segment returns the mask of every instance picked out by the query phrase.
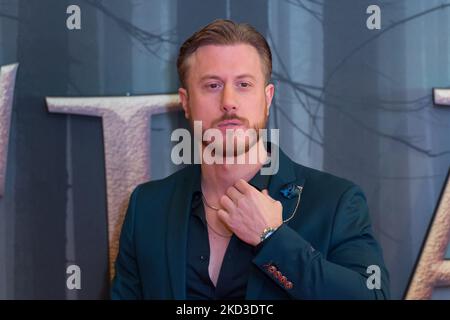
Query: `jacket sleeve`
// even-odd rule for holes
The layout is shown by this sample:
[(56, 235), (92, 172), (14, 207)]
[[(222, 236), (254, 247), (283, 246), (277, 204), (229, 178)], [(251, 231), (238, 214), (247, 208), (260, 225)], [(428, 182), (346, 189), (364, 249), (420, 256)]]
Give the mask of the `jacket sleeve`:
[[(263, 243), (253, 262), (261, 271), (265, 273), (288, 293), (292, 299), (389, 299), (389, 276), (384, 264), (381, 249), (374, 237), (372, 232), (366, 199), (361, 189), (354, 185), (341, 195), (334, 218), (331, 239), (329, 250), (325, 255), (312, 247), (306, 240), (288, 225), (283, 225)], [(378, 271), (380, 282), (374, 281)]]
[(137, 197), (140, 189), (139, 185), (132, 193), (121, 232), (119, 246), (119, 252), (115, 264), (115, 274), (112, 285), (111, 294), (111, 298), (114, 300), (124, 299), (122, 300), (142, 299), (142, 293), (138, 267), (136, 259), (134, 236), (135, 212)]

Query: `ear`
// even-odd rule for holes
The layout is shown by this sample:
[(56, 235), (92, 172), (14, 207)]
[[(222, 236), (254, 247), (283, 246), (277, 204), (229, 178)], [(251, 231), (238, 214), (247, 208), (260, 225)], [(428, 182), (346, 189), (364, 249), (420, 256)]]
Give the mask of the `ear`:
[(188, 119), (189, 119), (190, 114), (189, 116), (188, 98), (188, 93), (186, 89), (184, 88), (180, 88), (178, 89), (179, 99), (180, 100), (183, 110), (184, 110), (185, 118)]
[(274, 86), (274, 85), (269, 83), (265, 88), (266, 103), (267, 107), (267, 117), (269, 114), (269, 112), (271, 105), (274, 94), (275, 87)]

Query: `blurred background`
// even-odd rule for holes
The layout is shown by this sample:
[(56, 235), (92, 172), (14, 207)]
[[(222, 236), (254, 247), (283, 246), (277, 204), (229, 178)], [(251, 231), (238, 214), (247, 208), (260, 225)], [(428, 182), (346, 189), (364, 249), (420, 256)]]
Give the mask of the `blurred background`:
[[(440, 195), (450, 165), (450, 107), (433, 106), (432, 87), (450, 87), (450, 1), (434, 0), (375, 1), (357, 0), (326, 1), (322, 0), (98, 0), (0, 0), (0, 66), (19, 62), (11, 123), (5, 195), (0, 198), (0, 299), (109, 299), (108, 252), (105, 171), (101, 118), (48, 113), (45, 96), (116, 96), (177, 93), (178, 83), (175, 62), (179, 45), (195, 31), (216, 18), (226, 18), (252, 24), (269, 40), (273, 55), (273, 81), (276, 91), (270, 118), (270, 128), (280, 128), (280, 147), (296, 162), (352, 180), (363, 188), (367, 196), (375, 233), (381, 244), (391, 277), (392, 298), (402, 299)], [(171, 131), (177, 127), (187, 125), (181, 113), (160, 114), (152, 118), (151, 167), (152, 180), (162, 178), (179, 169), (170, 163)], [(78, 264), (82, 271), (82, 290), (69, 291), (66, 287), (66, 265)], [(381, 8), (381, 30), (368, 30), (366, 8), (374, 3)], [(67, 30), (67, 7), (74, 4), (81, 8), (81, 30)], [(434, 289), (433, 298), (450, 299), (450, 288)]]

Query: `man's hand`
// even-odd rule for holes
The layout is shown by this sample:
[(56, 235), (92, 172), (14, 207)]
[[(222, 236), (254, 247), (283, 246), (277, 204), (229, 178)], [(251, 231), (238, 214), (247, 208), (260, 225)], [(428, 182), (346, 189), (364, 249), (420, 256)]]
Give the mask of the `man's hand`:
[(275, 200), (268, 194), (267, 190), (259, 191), (244, 180), (242, 178), (227, 190), (226, 194), (220, 199), (220, 203), (225, 210), (218, 210), (218, 216), (229, 228), (237, 236), (243, 241), (251, 245), (256, 246), (261, 242), (260, 237), (264, 230), (269, 227), (274, 228), (278, 228), (282, 223), (282, 206), (280, 202)]

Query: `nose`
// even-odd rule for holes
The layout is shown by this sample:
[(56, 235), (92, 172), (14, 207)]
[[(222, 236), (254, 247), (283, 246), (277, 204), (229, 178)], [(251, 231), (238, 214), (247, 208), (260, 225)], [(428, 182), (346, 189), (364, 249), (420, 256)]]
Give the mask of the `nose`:
[(236, 93), (234, 89), (231, 85), (225, 85), (223, 90), (222, 93), (221, 110), (226, 113), (235, 112), (237, 111), (238, 107), (238, 105)]

